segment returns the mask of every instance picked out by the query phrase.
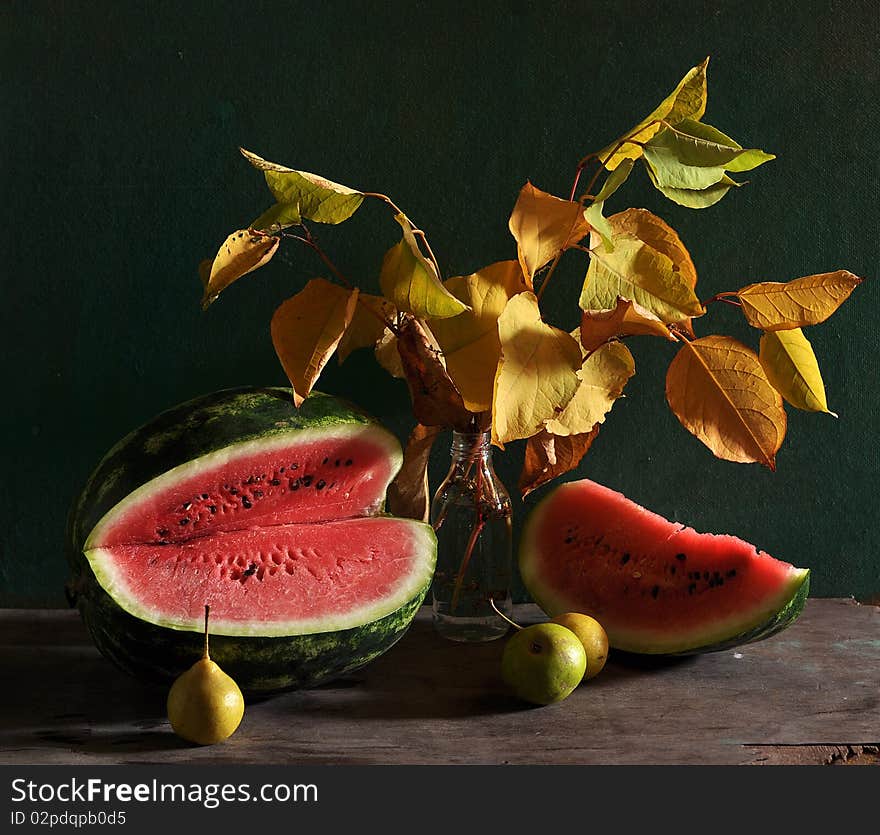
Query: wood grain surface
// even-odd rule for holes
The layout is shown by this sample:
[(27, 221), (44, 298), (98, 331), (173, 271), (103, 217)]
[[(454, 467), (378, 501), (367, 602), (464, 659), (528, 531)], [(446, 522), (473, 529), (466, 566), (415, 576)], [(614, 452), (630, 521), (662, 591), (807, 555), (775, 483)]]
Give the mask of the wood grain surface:
[[(145, 685), (119, 672), (95, 650), (76, 612), (53, 610), (0, 610), (0, 762), (5, 764), (214, 763), (364, 764), (543, 763), (610, 764), (877, 764), (880, 741), (880, 609), (845, 599), (810, 599), (802, 617), (789, 629), (770, 640), (715, 654), (675, 659), (654, 659), (613, 653), (603, 673), (557, 705), (540, 708), (523, 706), (506, 693), (499, 671), (503, 640), (483, 645), (458, 645), (435, 636), (425, 607), (405, 637), (385, 655), (358, 673), (311, 691), (291, 692), (248, 705), (240, 730), (224, 744), (201, 749), (180, 741), (171, 731), (164, 714), (165, 688)], [(536, 606), (519, 606), (516, 615), (522, 624), (541, 618)]]

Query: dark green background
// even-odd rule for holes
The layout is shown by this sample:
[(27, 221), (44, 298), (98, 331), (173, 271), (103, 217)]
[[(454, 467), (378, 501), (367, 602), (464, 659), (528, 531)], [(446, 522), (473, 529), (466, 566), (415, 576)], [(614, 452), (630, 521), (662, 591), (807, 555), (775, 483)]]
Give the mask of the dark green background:
[[(64, 605), (63, 527), (68, 505), (100, 455), (120, 436), (175, 402), (221, 387), (284, 382), (267, 331), (273, 308), (323, 269), (314, 256), (289, 244), (269, 267), (238, 283), (203, 315), (196, 264), (271, 202), (260, 177), (237, 153), (237, 147), (362, 188), (386, 192), (426, 229), (447, 276), (515, 256), (506, 218), (524, 181), (565, 194), (578, 158), (612, 140), (649, 112), (691, 66), (710, 54), (708, 122), (780, 158), (749, 175), (751, 182), (712, 208), (695, 213), (662, 200), (640, 169), (609, 207), (645, 206), (678, 229), (698, 266), (702, 298), (749, 283), (846, 268), (869, 279), (830, 321), (808, 332), (824, 371), (830, 406), (841, 419), (789, 411), (789, 435), (778, 457), (778, 472), (718, 461), (680, 426), (664, 403), (663, 376), (675, 349), (657, 340), (632, 340), (638, 371), (579, 471), (620, 490), (661, 513), (705, 530), (737, 533), (782, 559), (814, 568), (814, 594), (870, 596), (880, 593), (880, 556), (875, 547), (877, 454), (878, 92), (878, 28), (875, 2), (491, 2), (476, 3), (374, 2), (199, 3), (7, 2), (0, 7), (2, 111), (4, 377), (0, 605)], [(381, 372), (367, 351), (328, 368), (320, 387), (361, 402), (404, 438), (411, 425), (405, 386)], [(339, 264), (367, 288), (374, 288), (381, 255), (400, 233), (381, 206), (366, 205), (349, 224), (315, 230)], [(583, 266), (572, 254), (546, 297), (555, 324), (573, 327)], [(714, 306), (696, 330), (731, 333), (757, 344), (732, 308)], [(519, 443), (497, 457), (500, 476), (513, 488), (523, 452)], [(445, 448), (432, 460), (432, 481), (443, 476)]]

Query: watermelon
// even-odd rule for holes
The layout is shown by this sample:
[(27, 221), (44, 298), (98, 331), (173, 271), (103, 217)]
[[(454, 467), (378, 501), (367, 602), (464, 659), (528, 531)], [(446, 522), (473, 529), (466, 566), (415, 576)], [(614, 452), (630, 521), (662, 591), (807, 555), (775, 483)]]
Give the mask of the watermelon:
[(385, 491), (403, 461), (398, 439), (356, 407), (330, 395), (314, 393), (296, 410), (289, 388), (240, 388), (211, 393), (168, 410), (118, 442), (97, 466), (71, 511), (68, 529), (69, 589), (98, 648), (122, 669), (144, 678), (169, 682), (200, 657), (204, 605), (211, 605), (211, 656), (250, 695), (313, 686), (365, 665), (392, 646), (408, 628), (430, 584), (436, 557), (436, 539), (429, 525), (384, 514)]
[(809, 571), (776, 559), (735, 536), (701, 533), (657, 515), (607, 487), (586, 479), (557, 486), (530, 514), (521, 537), (519, 563), (522, 579), (531, 596), (551, 617), (571, 610), (591, 615), (605, 627), (611, 647), (628, 652), (648, 654), (688, 654), (715, 651), (770, 637), (790, 625), (802, 611), (809, 590)]

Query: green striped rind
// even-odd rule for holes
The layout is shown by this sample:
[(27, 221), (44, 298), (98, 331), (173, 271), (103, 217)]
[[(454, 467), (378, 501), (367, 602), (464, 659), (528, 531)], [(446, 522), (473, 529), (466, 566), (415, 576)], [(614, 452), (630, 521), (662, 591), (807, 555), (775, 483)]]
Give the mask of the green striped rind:
[[(671, 626), (657, 633), (655, 640), (636, 640), (618, 635), (610, 624), (604, 623), (611, 647), (628, 653), (654, 655), (692, 655), (724, 650), (769, 638), (791, 625), (802, 612), (809, 592), (809, 569), (798, 569), (792, 573), (792, 580), (771, 610), (756, 611), (751, 623), (744, 630), (741, 622), (735, 629), (726, 624), (707, 620), (702, 635), (689, 628), (687, 635), (676, 635)], [(537, 535), (541, 519), (553, 496), (552, 491), (531, 512), (522, 532), (519, 551), (519, 567), (522, 580), (532, 599), (551, 617), (567, 611), (567, 605), (555, 591), (542, 585), (537, 569), (539, 550)]]
[[(430, 581), (416, 595), (397, 610), (375, 621), (350, 629), (298, 636), (270, 637), (242, 637), (212, 635), (210, 641), (211, 657), (232, 677), (247, 696), (263, 695), (284, 690), (312, 687), (362, 667), (389, 649), (407, 630), (429, 587)], [(203, 649), (203, 638), (198, 632), (183, 632), (151, 624), (125, 612), (96, 582), (87, 595), (80, 595), (80, 611), (98, 649), (121, 669), (146, 681), (169, 683), (199, 659)]]
[(741, 645), (766, 639), (780, 632), (792, 624), (803, 611), (809, 592), (809, 570), (806, 570), (803, 581), (797, 589), (794, 595), (778, 612), (758, 626), (722, 641), (693, 649), (674, 654), (687, 655), (727, 650)]
[(174, 467), (218, 451), (233, 444), (272, 438), (303, 429), (339, 429), (345, 425), (358, 426), (377, 425), (373, 419), (353, 405), (339, 398), (314, 391), (298, 409), (293, 405), (291, 389), (279, 387), (246, 387), (215, 392), (178, 405), (160, 414), (122, 439), (106, 454), (92, 474), (70, 513), (68, 528), (68, 558), (73, 563), (79, 563), (79, 554), (90, 531), (106, 512), (138, 488)]

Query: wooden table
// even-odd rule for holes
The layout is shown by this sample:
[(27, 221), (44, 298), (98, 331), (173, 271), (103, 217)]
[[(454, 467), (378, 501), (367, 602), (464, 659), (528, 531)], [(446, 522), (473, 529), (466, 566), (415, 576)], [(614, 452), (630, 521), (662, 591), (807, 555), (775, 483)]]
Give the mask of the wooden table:
[[(613, 655), (602, 674), (561, 703), (544, 708), (524, 707), (507, 694), (498, 674), (503, 641), (480, 645), (457, 645), (435, 636), (425, 607), (401, 642), (362, 671), (315, 690), (289, 693), (249, 705), (239, 731), (223, 745), (195, 748), (175, 738), (164, 716), (165, 688), (147, 687), (117, 671), (94, 648), (75, 611), (0, 610), (0, 762), (7, 764), (209, 763), (326, 764), (432, 763), (731, 764), (820, 763), (875, 764), (880, 762), (880, 608), (839, 599), (810, 599), (802, 617), (784, 633), (763, 642), (704, 656), (665, 660)], [(519, 606), (515, 617), (523, 624), (541, 618), (536, 606)]]

